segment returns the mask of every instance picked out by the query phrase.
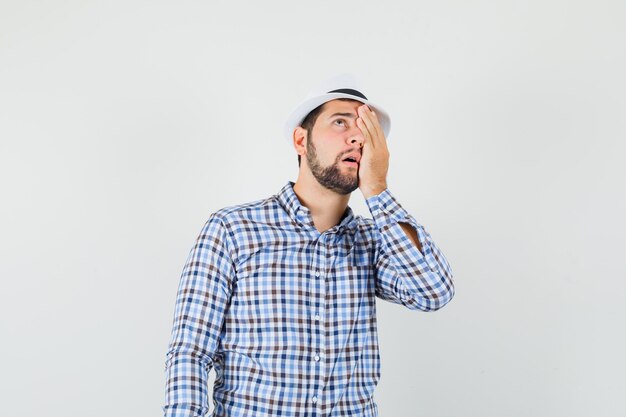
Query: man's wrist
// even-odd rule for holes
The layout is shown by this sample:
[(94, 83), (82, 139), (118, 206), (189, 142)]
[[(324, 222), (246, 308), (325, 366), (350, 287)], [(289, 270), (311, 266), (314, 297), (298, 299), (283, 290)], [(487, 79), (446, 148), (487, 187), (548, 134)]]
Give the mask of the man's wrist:
[(366, 200), (372, 197), (381, 193), (387, 189), (388, 188), (386, 183), (382, 183), (375, 186), (364, 188), (361, 189), (363, 195)]

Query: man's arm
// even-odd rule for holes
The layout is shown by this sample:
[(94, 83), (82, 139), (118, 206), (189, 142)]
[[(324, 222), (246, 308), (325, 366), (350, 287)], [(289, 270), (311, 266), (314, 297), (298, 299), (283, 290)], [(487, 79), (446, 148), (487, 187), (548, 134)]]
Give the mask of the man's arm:
[(411, 309), (427, 311), (434, 311), (444, 306), (452, 299), (454, 292), (451, 269), (447, 261), (424, 228), (400, 206), (388, 189), (386, 181), (389, 163), (389, 153), (384, 133), (375, 113), (365, 104), (357, 108), (359, 116), (356, 122), (363, 135), (363, 149), (359, 167), (359, 187), (373, 216), (375, 225), (373, 238), (376, 243), (376, 295), (385, 300), (402, 304)]
[(226, 230), (220, 218), (214, 214), (209, 217), (189, 254), (182, 273), (177, 295), (171, 340), (166, 354), (165, 369), (166, 379), (165, 404), (162, 408), (165, 417), (203, 417), (208, 411), (208, 374), (213, 365), (213, 358), (223, 323), (225, 310), (229, 304), (234, 276), (233, 255)]
[(447, 304), (454, 297), (454, 287), (452, 271), (447, 260), (430, 235), (398, 202), (388, 189), (365, 200), (373, 217), (376, 246), (376, 295), (382, 299), (403, 305), (410, 309), (426, 311), (435, 311)]

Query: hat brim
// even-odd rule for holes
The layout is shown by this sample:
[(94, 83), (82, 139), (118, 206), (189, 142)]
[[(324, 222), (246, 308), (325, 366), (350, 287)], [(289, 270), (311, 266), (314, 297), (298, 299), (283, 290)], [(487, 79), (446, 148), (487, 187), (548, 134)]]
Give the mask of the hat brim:
[(291, 114), (285, 123), (284, 134), (289, 144), (293, 144), (293, 133), (296, 127), (298, 127), (306, 116), (313, 110), (319, 106), (329, 101), (340, 98), (347, 98), (367, 104), (375, 112), (383, 131), (384, 135), (388, 140), (390, 129), (390, 119), (388, 113), (380, 106), (370, 101), (350, 94), (342, 93), (328, 93), (323, 95), (317, 96), (303, 101)]

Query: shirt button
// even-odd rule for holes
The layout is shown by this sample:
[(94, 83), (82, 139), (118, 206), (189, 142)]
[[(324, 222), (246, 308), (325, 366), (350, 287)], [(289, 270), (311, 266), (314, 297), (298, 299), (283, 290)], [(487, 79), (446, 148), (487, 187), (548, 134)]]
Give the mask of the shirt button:
[(312, 402), (315, 403), (317, 402), (317, 396), (313, 396), (312, 398)]
[(315, 320), (318, 321), (320, 320), (320, 315), (318, 314), (316, 315), (315, 316)]
[(319, 270), (316, 270), (315, 275), (317, 278), (318, 276), (319, 278), (320, 274)]
[(314, 359), (316, 360), (314, 361), (319, 361), (320, 360), (320, 356), (319, 355), (315, 355)]

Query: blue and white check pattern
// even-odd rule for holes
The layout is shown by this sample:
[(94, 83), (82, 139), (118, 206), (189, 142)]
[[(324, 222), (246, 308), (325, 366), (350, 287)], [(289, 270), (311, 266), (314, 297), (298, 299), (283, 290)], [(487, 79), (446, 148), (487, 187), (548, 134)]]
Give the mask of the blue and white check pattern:
[[(321, 234), (316, 229), (309, 209), (301, 205), (290, 180), (278, 193), (266, 199), (221, 209), (210, 215), (186, 261), (178, 288), (172, 334), (165, 362), (166, 386), (164, 416), (204, 416), (208, 411), (208, 371), (215, 368), (216, 376), (213, 392), (214, 417), (378, 416), (378, 409), (373, 397), (380, 373), (375, 297), (403, 305), (412, 310), (433, 311), (445, 306), (455, 295), (450, 265), (427, 231), (400, 205), (388, 189), (365, 200), (373, 219), (354, 215), (349, 205), (339, 224)], [(416, 248), (398, 222), (408, 223), (416, 229), (423, 253)]]

